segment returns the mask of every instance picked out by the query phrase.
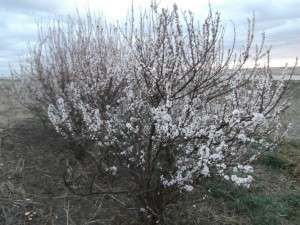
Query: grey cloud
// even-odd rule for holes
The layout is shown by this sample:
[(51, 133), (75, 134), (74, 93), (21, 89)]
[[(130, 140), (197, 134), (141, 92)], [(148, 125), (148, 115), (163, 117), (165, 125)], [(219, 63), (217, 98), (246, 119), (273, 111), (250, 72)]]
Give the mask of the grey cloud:
[(67, 6), (63, 3), (66, 1), (58, 0), (46, 0), (48, 1), (40, 0), (9, 0), (2, 2), (0, 6), (0, 10), (4, 10), (12, 12), (34, 12), (32, 11), (38, 12), (42, 12), (51, 13), (51, 12), (55, 13), (60, 10), (65, 8)]
[[(266, 47), (273, 45), (273, 57), (280, 59), (281, 57), (293, 58), (300, 53), (300, 46), (299, 42), (300, 32), (300, 25), (299, 0), (272, 0), (268, 1), (254, 0), (229, 0), (217, 1), (211, 0), (212, 10), (221, 12), (221, 21), (226, 24), (225, 48), (231, 48), (233, 36), (233, 28), (231, 20), (234, 22), (237, 34), (236, 39), (236, 47), (238, 48), (245, 44), (247, 37), (247, 18), (252, 18), (254, 10), (256, 22), (255, 27), (256, 34), (255, 43), (260, 43), (260, 35), (264, 30), (266, 34)], [(29, 40), (32, 44), (36, 40), (37, 30), (36, 20), (48, 21), (55, 14), (67, 14), (75, 8), (67, 4), (68, 0), (1, 0), (0, 13), (1, 17), (0, 24), (0, 76), (9, 74), (8, 61), (13, 66), (17, 65), (19, 55), (22, 55), (24, 49), (26, 52), (26, 46)], [(192, 2), (190, 10), (194, 11), (200, 10), (198, 14), (200, 21), (203, 21), (203, 16), (207, 15), (208, 4), (207, 0), (197, 9), (195, 1), (191, 0), (185, 0)], [(173, 2), (177, 2), (179, 6), (185, 4), (181, 0), (173, 0)], [(188, 9), (189, 4), (186, 4), (184, 9)], [(142, 6), (146, 8), (149, 4), (147, 3)], [(103, 9), (94, 9), (98, 11)], [(68, 2), (72, 4), (72, 0)]]
[(300, 52), (300, 46), (299, 42), (300, 32), (300, 26), (299, 0), (290, 0), (282, 1), (278, 0), (270, 1), (253, 0), (249, 1), (236, 0), (217, 2), (212, 1), (212, 8), (221, 11), (221, 18), (227, 25), (229, 31), (231, 29), (229, 20), (232, 20), (235, 25), (237, 33), (237, 46), (241, 46), (246, 40), (247, 28), (247, 18), (253, 18), (253, 11), (255, 15), (255, 36), (256, 34), (255, 42), (259, 44), (260, 38), (260, 33), (265, 32), (266, 36), (265, 44), (266, 48), (272, 45), (272, 56), (277, 59), (284, 58), (295, 58)]
[(249, 1), (248, 4), (242, 5), (241, 10), (246, 11), (247, 11), (251, 10), (255, 12), (258, 21), (274, 20), (285, 19), (291, 19), (297, 17), (299, 17), (299, 2), (293, 1), (270, 1), (266, 2), (262, 1)]
[(256, 28), (259, 30), (265, 30), (274, 27), (278, 26), (288, 20), (292, 20), (296, 18), (300, 18), (299, 9), (299, 1), (294, 0), (278, 1), (267, 1), (267, 2), (259, 0), (244, 1), (238, 0), (233, 0), (231, 1), (223, 1), (217, 4), (212, 4), (215, 9), (220, 11), (223, 18), (228, 21), (230, 19), (234, 21), (237, 27), (242, 26), (247, 22), (246, 18), (252, 19), (254, 12), (256, 23)]
[(2, 2), (1, 1), (0, 10), (1, 19), (0, 24), (0, 76), (5, 76), (9, 75), (9, 70), (8, 66), (9, 62), (12, 66), (17, 66), (19, 57), (26, 51), (27, 46), (29, 42), (34, 43), (37, 37), (37, 22), (42, 19), (47, 21), (50, 17), (51, 19), (56, 14), (66, 11), (65, 1), (59, 0), (44, 1), (28, 0), (10, 0)]
[(20, 47), (20, 45), (36, 38), (36, 25), (34, 20), (35, 19), (30, 16), (24, 15), (9, 15), (9, 13), (6, 13), (4, 22), (0, 25), (0, 30), (1, 28), (2, 32), (0, 32), (0, 51), (9, 50), (14, 51), (18, 51)]

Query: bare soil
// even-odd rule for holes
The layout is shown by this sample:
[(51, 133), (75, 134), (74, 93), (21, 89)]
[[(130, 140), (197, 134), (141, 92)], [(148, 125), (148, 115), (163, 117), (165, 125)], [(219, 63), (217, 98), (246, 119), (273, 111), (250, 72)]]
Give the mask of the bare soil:
[(12, 93), (12, 81), (7, 79), (0, 79), (0, 224), (11, 225), (23, 224), (46, 225), (76, 224), (80, 225), (87, 224), (93, 225), (104, 224), (134, 224), (133, 221), (128, 220), (128, 214), (125, 218), (124, 213), (127, 206), (124, 202), (124, 197), (110, 195), (92, 196), (80, 196), (73, 193), (65, 186), (64, 174), (72, 163), (75, 168), (76, 163), (71, 150), (67, 144), (54, 130), (50, 124), (45, 124), (30, 112), (17, 102)]

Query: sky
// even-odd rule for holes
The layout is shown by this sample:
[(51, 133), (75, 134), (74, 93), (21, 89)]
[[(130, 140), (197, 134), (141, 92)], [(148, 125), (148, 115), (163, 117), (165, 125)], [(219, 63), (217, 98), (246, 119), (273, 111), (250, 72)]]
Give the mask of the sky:
[[(136, 8), (149, 8), (151, 4), (151, 0), (47, 0), (0, 0), (0, 76), (10, 76), (9, 64), (13, 68), (18, 70), (18, 66), (19, 58), (25, 54), (29, 43), (34, 44), (37, 39), (37, 22), (48, 21), (59, 15), (74, 15), (77, 9), (84, 12), (88, 5), (90, 9), (103, 14), (109, 21), (122, 20), (126, 15), (131, 6), (132, 1)], [(213, 11), (217, 11), (221, 13), (221, 23), (226, 25), (226, 30), (228, 37), (232, 37), (233, 29), (232, 20), (234, 23), (238, 42), (245, 43), (246, 39), (248, 22), (247, 19), (252, 19), (254, 11), (255, 15), (255, 42), (259, 44), (262, 31), (266, 34), (265, 48), (272, 46), (271, 55), (271, 66), (278, 67), (283, 67), (287, 62), (290, 66), (294, 65), (296, 57), (300, 56), (300, 25), (299, 0), (270, 0), (266, 1), (258, 0), (209, 0)], [(190, 10), (195, 14), (195, 18), (201, 21), (208, 15), (208, 0), (158, 0), (161, 7), (167, 7), (171, 8), (175, 2), (180, 10)], [(233, 38), (225, 38), (225, 44), (229, 44)]]

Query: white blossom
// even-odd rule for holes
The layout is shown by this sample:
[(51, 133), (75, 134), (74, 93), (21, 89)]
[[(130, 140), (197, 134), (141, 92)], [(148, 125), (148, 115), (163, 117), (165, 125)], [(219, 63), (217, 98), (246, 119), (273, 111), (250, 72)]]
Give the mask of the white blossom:
[(259, 113), (254, 113), (253, 116), (252, 120), (254, 123), (255, 124), (263, 124), (265, 122), (265, 118), (263, 114)]
[(247, 187), (248, 188), (250, 187), (252, 180), (253, 182), (253, 177), (249, 175), (245, 178), (239, 177), (235, 175), (231, 175), (231, 179), (235, 184)]

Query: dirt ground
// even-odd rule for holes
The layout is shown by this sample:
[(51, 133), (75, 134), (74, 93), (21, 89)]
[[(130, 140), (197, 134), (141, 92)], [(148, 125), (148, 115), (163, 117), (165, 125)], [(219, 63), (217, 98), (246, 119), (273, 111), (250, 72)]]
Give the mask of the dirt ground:
[(10, 225), (25, 224), (45, 225), (62, 224), (87, 224), (91, 225), (106, 224), (133, 224), (133, 221), (129, 222), (127, 218), (122, 218), (125, 208), (125, 204), (123, 199), (113, 195), (89, 196), (78, 196), (71, 192), (66, 186), (63, 177), (63, 175), (74, 158), (72, 152), (66, 142), (59, 137), (49, 124), (44, 126), (43, 122), (35, 117), (31, 112), (27, 110), (14, 99), (11, 90), (11, 81), (7, 79), (0, 79), (0, 224)]
[[(93, 225), (108, 224), (134, 224), (134, 218), (136, 218), (136, 209), (128, 209), (128, 202), (125, 204), (126, 199), (121, 196), (114, 196), (109, 194), (97, 196), (81, 196), (73, 194), (66, 186), (63, 177), (64, 173), (70, 168), (70, 162), (74, 160), (72, 152), (66, 142), (59, 137), (49, 124), (44, 125), (43, 122), (26, 109), (15, 100), (11, 88), (11, 80), (7, 79), (0, 79), (0, 224), (11, 225), (25, 224), (44, 225), (78, 224), (82, 225), (87, 224)], [(299, 132), (300, 128), (299, 117), (299, 109), (300, 83), (295, 82), (294, 97), (292, 100), (293, 106), (287, 117), (291, 118), (295, 121), (290, 138), (290, 142), (299, 142)], [(128, 221), (128, 213), (132, 213), (132, 220)], [(123, 215), (126, 210), (126, 216)]]

